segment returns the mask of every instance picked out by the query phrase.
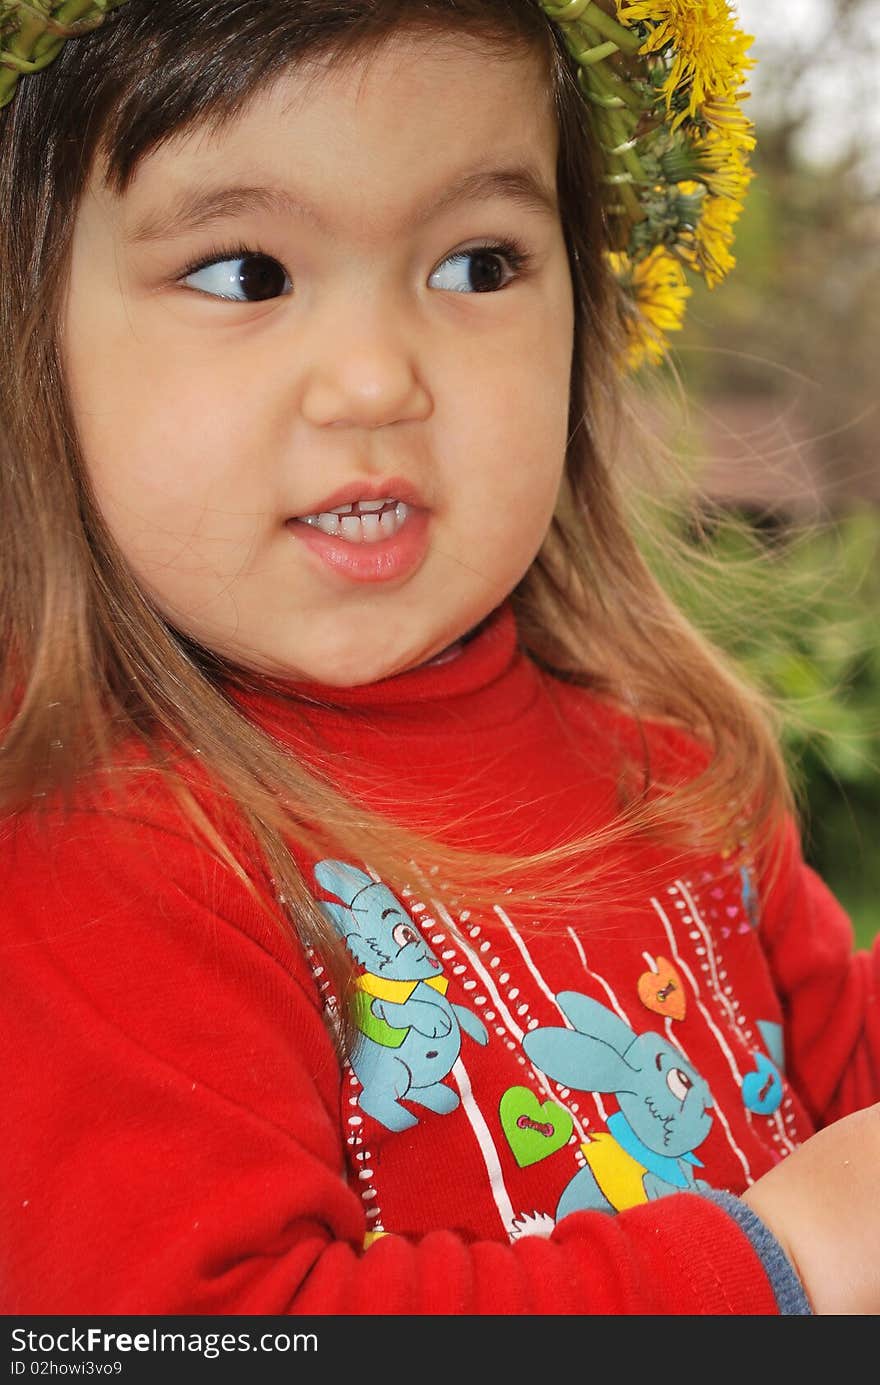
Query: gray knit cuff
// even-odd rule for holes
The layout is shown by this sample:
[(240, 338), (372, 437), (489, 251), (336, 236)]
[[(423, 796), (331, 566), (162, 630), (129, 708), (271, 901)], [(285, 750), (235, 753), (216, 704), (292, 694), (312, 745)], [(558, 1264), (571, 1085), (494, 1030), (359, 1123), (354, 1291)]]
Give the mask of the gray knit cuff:
[(728, 1192), (714, 1189), (701, 1190), (699, 1194), (714, 1202), (732, 1217), (749, 1239), (753, 1248), (761, 1260), (777, 1301), (780, 1315), (813, 1315), (813, 1311), (802, 1284), (791, 1262), (773, 1233), (745, 1202)]

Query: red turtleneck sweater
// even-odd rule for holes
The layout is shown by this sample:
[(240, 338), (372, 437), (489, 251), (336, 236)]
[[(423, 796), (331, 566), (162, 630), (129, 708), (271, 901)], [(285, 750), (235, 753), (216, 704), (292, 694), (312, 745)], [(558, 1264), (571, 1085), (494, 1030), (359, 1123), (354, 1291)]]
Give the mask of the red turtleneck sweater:
[[(778, 1311), (763, 1261), (727, 1206), (703, 1190), (741, 1191), (819, 1126), (879, 1098), (878, 956), (854, 955), (847, 917), (801, 859), (793, 832), (772, 890), (730, 858), (679, 861), (664, 872), (646, 848), (632, 848), (626, 891), (550, 917), (510, 903), (502, 889), (491, 908), (448, 897), (427, 872), (418, 898), (376, 879), (365, 861), (303, 861), (307, 882), (348, 944), (357, 969), (360, 1039), (351, 1067), (339, 1068), (324, 1020), (321, 968), (267, 919), (239, 882), (192, 838), (168, 794), (150, 779), (132, 787), (130, 810), (108, 814), (87, 794), (68, 821), (53, 815), (44, 834), (26, 814), (0, 829), (0, 1032), (3, 1048), (0, 1310), (8, 1314), (758, 1314)], [(539, 851), (614, 815), (622, 766), (646, 761), (665, 779), (686, 772), (689, 742), (667, 728), (650, 727), (644, 741), (623, 714), (538, 670), (518, 648), (512, 610), (505, 604), (452, 656), (377, 684), (331, 694), (336, 707), (248, 698), (248, 714), (337, 768), (341, 781), (477, 847)]]

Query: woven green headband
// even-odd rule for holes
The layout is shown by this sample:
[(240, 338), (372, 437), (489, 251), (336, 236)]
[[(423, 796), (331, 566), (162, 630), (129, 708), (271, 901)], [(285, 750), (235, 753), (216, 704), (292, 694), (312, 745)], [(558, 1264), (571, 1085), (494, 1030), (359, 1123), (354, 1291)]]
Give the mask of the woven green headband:
[[(738, 28), (727, 0), (572, 0), (555, 4), (540, 0), (541, 7), (558, 28), (577, 66), (577, 78), (605, 164), (606, 206), (614, 247), (608, 254), (631, 310), (628, 366), (661, 361), (668, 351), (668, 333), (680, 328), (691, 289), (688, 275), (700, 275), (712, 288), (733, 268), (733, 233), (751, 177), (748, 157), (755, 143), (752, 125), (741, 110), (752, 39)], [(91, 32), (127, 0), (0, 0), (0, 108), (12, 100), (19, 77), (47, 68), (68, 39)]]

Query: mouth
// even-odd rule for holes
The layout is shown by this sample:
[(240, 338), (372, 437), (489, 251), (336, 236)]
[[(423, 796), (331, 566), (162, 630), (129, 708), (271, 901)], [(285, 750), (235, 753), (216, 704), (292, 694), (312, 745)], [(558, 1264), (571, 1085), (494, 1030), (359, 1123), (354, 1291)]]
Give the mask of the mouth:
[(389, 497), (383, 497), (373, 500), (363, 499), (312, 514), (297, 516), (295, 521), (317, 529), (328, 536), (338, 538), (353, 544), (371, 544), (394, 538), (407, 522), (413, 508), (404, 501)]
[(364, 480), (352, 482), (319, 502), (313, 510), (288, 519), (284, 526), (301, 541), (320, 570), (333, 576), (333, 581), (393, 583), (407, 579), (420, 567), (427, 553), (429, 541), (430, 513), (413, 487), (406, 481), (387, 477), (384, 482)]
[(662, 1139), (664, 1146), (668, 1145), (672, 1132), (671, 1128), (674, 1123), (674, 1117), (670, 1115), (663, 1115), (655, 1106), (650, 1098), (645, 1098), (645, 1105), (648, 1110), (654, 1119), (660, 1123), (663, 1129)]

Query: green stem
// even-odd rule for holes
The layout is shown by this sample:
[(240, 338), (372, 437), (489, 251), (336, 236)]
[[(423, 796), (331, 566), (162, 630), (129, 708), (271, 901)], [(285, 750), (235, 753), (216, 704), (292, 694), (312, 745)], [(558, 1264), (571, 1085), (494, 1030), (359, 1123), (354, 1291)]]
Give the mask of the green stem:
[(644, 102), (634, 90), (624, 81), (610, 74), (604, 64), (597, 64), (591, 68), (591, 76), (594, 80), (595, 88), (603, 95), (616, 97), (633, 111), (639, 113), (645, 108)]
[(613, 156), (619, 159), (626, 170), (630, 173), (636, 181), (644, 183), (646, 179), (646, 172), (635, 150), (631, 148), (620, 148), (627, 145), (634, 135), (632, 129), (628, 130), (619, 112), (615, 111), (608, 111), (608, 128), (612, 135), (611, 147), (621, 151)]
[(648, 180), (647, 173), (635, 148), (629, 147), (634, 138), (636, 126), (628, 112), (601, 106), (597, 113), (597, 123), (600, 133), (600, 140), (607, 154), (609, 172), (623, 171), (636, 183), (645, 184)]
[(631, 111), (617, 96), (616, 88), (611, 88), (602, 82), (599, 73), (595, 67), (580, 70), (579, 77), (579, 84), (591, 101), (605, 113), (608, 124), (613, 127), (609, 144), (614, 147), (628, 142), (632, 137), (637, 126), (639, 113)]
[[(26, 66), (0, 64), (0, 109), (11, 100), (21, 72), (36, 72), (48, 66), (60, 52), (67, 37), (47, 29), (44, 16), (33, 10), (19, 10), (19, 27), (4, 50), (10, 56)], [(99, 27), (107, 11), (126, 0), (65, 0), (49, 16), (57, 23), (70, 27), (91, 14), (94, 18), (94, 27)]]
[(610, 41), (581, 50), (577, 50), (572, 46), (570, 50), (576, 62), (582, 67), (591, 66), (620, 51), (615, 43)]
[(18, 57), (7, 50), (3, 56), (2, 63), (14, 73), (21, 75), (30, 75), (42, 70), (49, 65), (57, 54), (63, 40), (59, 40), (53, 53), (48, 52), (33, 60), (28, 60)]
[[(51, 16), (60, 24), (71, 24), (84, 17), (96, 8), (92, 0), (65, 0)], [(37, 41), (35, 48), (35, 56), (39, 56), (54, 43), (58, 41), (58, 36), (48, 31), (44, 31)], [(99, 14), (96, 18), (96, 28), (102, 22), (106, 8), (98, 6)]]
[(637, 53), (641, 47), (643, 40), (610, 16), (596, 4), (594, 0), (590, 0), (581, 8), (573, 1), (569, 5), (554, 6), (544, 3), (543, 7), (549, 18), (564, 25), (583, 18), (592, 25), (603, 38), (615, 42), (618, 47), (629, 53)]
[[(33, 51), (38, 39), (44, 34), (44, 27), (40, 19), (30, 17), (21, 20), (18, 31), (9, 42), (7, 50), (11, 57), (32, 62), (34, 55)], [(7, 104), (14, 92), (20, 72), (4, 65), (0, 71), (0, 106)]]
[(633, 224), (644, 221), (647, 215), (639, 200), (632, 184), (622, 184), (614, 188), (624, 206), (626, 214)]
[[(628, 158), (621, 154), (608, 155), (606, 164), (609, 176), (615, 179), (620, 176), (624, 181), (611, 183), (623, 207), (615, 214), (626, 215), (634, 223), (645, 219), (646, 214), (641, 205), (633, 184), (646, 182), (645, 172), (637, 158), (630, 151), (626, 151)], [(613, 148), (620, 143), (621, 117), (619, 113), (602, 107), (593, 107), (593, 128), (598, 141), (604, 148)]]

